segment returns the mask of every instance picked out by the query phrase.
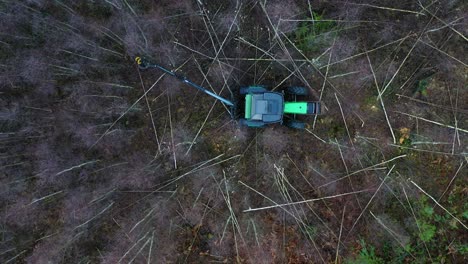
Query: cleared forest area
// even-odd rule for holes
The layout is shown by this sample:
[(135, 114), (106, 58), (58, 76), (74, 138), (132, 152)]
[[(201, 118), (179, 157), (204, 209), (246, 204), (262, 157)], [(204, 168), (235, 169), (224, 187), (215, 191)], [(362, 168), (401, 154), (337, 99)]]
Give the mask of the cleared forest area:
[[(468, 125), (468, 4), (461, 0), (420, 0), (400, 1), (378, 0), (217, 1), (187, 0), (106, 0), (98, 1), (44, 0), (0, 1), (0, 263), (467, 263), (468, 254), (468, 189), (467, 185)], [(241, 127), (222, 103), (157, 70), (140, 70), (135, 62), (135, 56), (145, 57), (224, 97), (240, 101), (239, 88), (251, 85), (264, 85), (275, 92), (294, 85), (308, 88), (311, 100), (322, 102), (322, 115), (301, 117), (307, 123), (306, 130), (295, 130), (279, 125), (257, 128)]]

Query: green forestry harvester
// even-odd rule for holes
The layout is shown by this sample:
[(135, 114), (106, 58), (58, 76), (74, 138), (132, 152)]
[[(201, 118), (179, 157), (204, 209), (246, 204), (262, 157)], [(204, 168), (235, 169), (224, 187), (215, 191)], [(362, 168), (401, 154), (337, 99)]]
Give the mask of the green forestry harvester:
[[(263, 86), (240, 87), (240, 93), (244, 100), (240, 103), (240, 109), (244, 109), (242, 116), (239, 120), (239, 124), (251, 127), (262, 127), (268, 124), (280, 123), (292, 128), (301, 129), (305, 129), (305, 123), (295, 119), (296, 115), (318, 115), (321, 111), (321, 107), (320, 102), (315, 102), (297, 101), (297, 96), (308, 96), (308, 90), (304, 87), (288, 87), (282, 92), (277, 92), (269, 91)], [(140, 69), (144, 70), (151, 68), (156, 68), (168, 74), (177, 78), (183, 82), (215, 98), (227, 105), (231, 107), (231, 113), (234, 117), (235, 110), (239, 105), (216, 94), (192, 82), (185, 77), (177, 74), (157, 64), (152, 63), (137, 56), (136, 61)]]

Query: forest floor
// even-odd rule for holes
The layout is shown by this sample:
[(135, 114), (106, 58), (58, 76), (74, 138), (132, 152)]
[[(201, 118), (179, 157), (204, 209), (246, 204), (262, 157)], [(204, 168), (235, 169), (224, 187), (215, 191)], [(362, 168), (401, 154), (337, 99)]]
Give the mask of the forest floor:
[[(0, 186), (0, 263), (467, 263), (468, 254), (468, 189), (467, 185), (468, 121), (467, 1), (414, 0), (408, 1), (371, 0), (223, 1), (186, 0), (24, 1), (0, 0)], [(294, 130), (278, 124), (260, 128), (241, 127), (222, 103), (157, 70), (140, 70), (133, 59), (139, 55), (156, 62), (227, 98), (238, 99), (241, 86), (262, 85), (278, 92), (289, 86), (305, 86), (310, 92), (309, 100), (322, 102), (322, 115), (299, 118), (308, 124), (305, 130)]]

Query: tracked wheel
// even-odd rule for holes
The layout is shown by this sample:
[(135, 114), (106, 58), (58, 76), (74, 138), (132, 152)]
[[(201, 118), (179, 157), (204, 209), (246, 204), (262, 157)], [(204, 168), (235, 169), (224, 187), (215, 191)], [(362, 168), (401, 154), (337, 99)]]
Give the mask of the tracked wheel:
[(303, 122), (295, 120), (289, 120), (284, 123), (284, 125), (290, 128), (298, 129), (302, 130), (306, 128), (306, 124)]
[(249, 120), (242, 118), (240, 119), (239, 120), (239, 124), (242, 126), (255, 127), (260, 128), (265, 126), (266, 125), (262, 122), (261, 121)]
[(290, 87), (286, 88), (285, 92), (288, 94), (293, 95), (299, 95), (301, 96), (308, 95), (309, 90), (304, 87), (298, 87), (294, 86), (296, 87)]
[(267, 92), (267, 89), (265, 87), (261, 86), (255, 86), (253, 87), (244, 87), (240, 88), (240, 94), (243, 95), (250, 93), (262, 93)]

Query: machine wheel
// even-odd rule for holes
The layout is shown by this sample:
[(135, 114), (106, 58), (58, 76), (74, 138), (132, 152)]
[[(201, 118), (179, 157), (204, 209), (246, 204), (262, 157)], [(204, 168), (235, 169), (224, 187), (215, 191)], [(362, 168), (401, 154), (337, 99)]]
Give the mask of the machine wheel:
[(262, 122), (258, 121), (247, 121), (247, 123), (246, 123), (248, 127), (250, 127), (261, 128), (265, 126), (266, 125)]
[(295, 95), (308, 95), (308, 90), (304, 87), (288, 87), (285, 92), (288, 94)]
[(268, 90), (263, 87), (259, 86), (254, 86), (256, 87), (241, 87), (240, 90), (240, 94), (243, 95), (250, 93), (262, 93), (267, 91)]
[(246, 126), (246, 123), (245, 123), (247, 120), (243, 118), (239, 118), (241, 119), (238, 119), (238, 122), (240, 126)]
[(261, 128), (259, 127), (264, 127), (265, 124), (261, 121), (249, 120), (247, 120), (243, 118), (241, 118), (240, 120), (239, 118), (239, 123), (241, 126), (256, 127)]
[(306, 125), (304, 122), (293, 120), (289, 120), (291, 121), (287, 121), (283, 124), (286, 126), (290, 128), (298, 129), (302, 130), (305, 129)]

